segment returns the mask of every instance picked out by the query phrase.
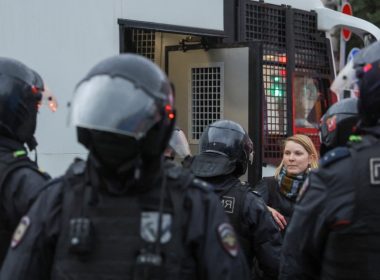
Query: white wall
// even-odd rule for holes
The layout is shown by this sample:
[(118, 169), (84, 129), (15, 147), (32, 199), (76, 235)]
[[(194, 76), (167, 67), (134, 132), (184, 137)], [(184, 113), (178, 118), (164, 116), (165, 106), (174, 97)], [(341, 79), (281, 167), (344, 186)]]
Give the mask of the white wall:
[(224, 30), (223, 13), (223, 0), (166, 0), (162, 1), (156, 0), (125, 0), (123, 17), (126, 19), (151, 22), (155, 22), (190, 27), (194, 27), (222, 31)]
[(119, 53), (119, 27), (117, 23), (118, 18), (180, 25), (184, 26), (218, 30), (223, 30), (223, 5), (221, 0), (195, 0), (191, 1), (177, 0), (31, 0), (0, 0), (0, 56), (12, 57), (23, 62), (40, 73), (59, 101), (59, 107), (57, 113), (52, 113), (45, 108), (39, 114), (36, 136), (39, 143), (38, 150), (39, 166), (55, 176), (63, 173), (66, 168), (75, 156), (86, 157), (86, 150), (76, 142), (76, 136), (74, 128), (67, 125), (68, 113), (67, 104), (71, 99), (73, 90), (76, 84), (87, 72), (91, 67), (104, 58)]
[(76, 84), (87, 72), (94, 65), (103, 58), (119, 53), (119, 31), (117, 20), (122, 14), (122, 0), (31, 0), (0, 0), (0, 56), (6, 56), (16, 58), (39, 72), (58, 99), (59, 107), (57, 113), (52, 113), (45, 108), (42, 109), (38, 117), (38, 124), (36, 136), (39, 143), (38, 150), (39, 165), (54, 176), (62, 174), (68, 165), (75, 156), (86, 157), (86, 151), (76, 141), (76, 136), (74, 128), (67, 125), (68, 110), (66, 105), (71, 98), (73, 90)]

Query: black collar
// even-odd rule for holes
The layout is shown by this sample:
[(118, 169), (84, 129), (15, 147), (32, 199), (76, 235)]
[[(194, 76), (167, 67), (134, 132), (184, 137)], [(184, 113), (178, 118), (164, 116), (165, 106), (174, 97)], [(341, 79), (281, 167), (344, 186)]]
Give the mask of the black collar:
[(21, 143), (17, 141), (10, 138), (4, 137), (5, 136), (0, 136), (0, 149), (12, 151), (21, 150), (27, 151), (26, 150), (25, 146)]

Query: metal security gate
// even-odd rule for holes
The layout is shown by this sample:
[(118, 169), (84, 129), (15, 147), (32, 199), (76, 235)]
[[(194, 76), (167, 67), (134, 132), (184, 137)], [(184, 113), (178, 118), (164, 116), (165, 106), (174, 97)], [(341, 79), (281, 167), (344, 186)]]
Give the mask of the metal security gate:
[[(250, 183), (256, 183), (261, 177), (262, 165), (277, 165), (282, 159), (282, 142), (288, 136), (298, 133), (309, 135), (319, 147), (318, 128), (320, 118), (332, 101), (328, 90), (330, 83), (334, 76), (330, 43), (323, 32), (317, 31), (317, 13), (294, 9), (288, 6), (280, 6), (249, 0), (236, 0), (237, 5), (230, 8), (229, 12), (232, 16), (225, 18), (225, 23), (228, 28), (227, 37), (223, 37), (218, 34), (211, 34), (206, 31), (192, 30), (188, 33), (176, 32), (177, 27), (155, 26), (120, 20), (120, 50), (139, 53), (153, 60), (165, 70), (176, 87), (176, 105), (178, 109), (178, 124), (185, 131), (194, 152), (197, 152), (197, 142), (205, 126), (216, 119), (227, 118), (240, 122), (248, 131), (255, 144), (255, 164), (249, 175)], [(247, 50), (245, 54), (239, 54), (243, 49)]]
[(316, 145), (319, 146), (318, 129), (319, 120), (323, 113), (331, 102), (328, 92), (329, 85), (334, 76), (330, 50), (330, 44), (324, 33), (317, 30), (317, 13), (293, 9), (288, 6), (279, 6), (247, 0), (241, 0), (238, 5), (239, 23), (239, 41), (260, 40), (263, 44), (262, 70), (263, 74), (264, 95), (262, 99), (263, 117), (263, 162), (276, 165), (280, 162), (282, 155), (282, 142), (284, 138), (295, 133), (303, 133), (311, 137)]
[(260, 44), (248, 43), (232, 44), (214, 45), (208, 49), (197, 47), (184, 51), (181, 46), (166, 47), (167, 72), (176, 89), (177, 124), (184, 130), (187, 136), (193, 153), (198, 153), (198, 145), (200, 137), (205, 127), (214, 121), (221, 119), (229, 119), (240, 123), (248, 132), (255, 144), (255, 153), (259, 155), (255, 160), (254, 165), (249, 168), (246, 178), (251, 182), (257, 182), (261, 177), (261, 167), (259, 130), (261, 122), (261, 108), (257, 107), (261, 104), (260, 98), (261, 86), (261, 73), (255, 73), (260, 51)]

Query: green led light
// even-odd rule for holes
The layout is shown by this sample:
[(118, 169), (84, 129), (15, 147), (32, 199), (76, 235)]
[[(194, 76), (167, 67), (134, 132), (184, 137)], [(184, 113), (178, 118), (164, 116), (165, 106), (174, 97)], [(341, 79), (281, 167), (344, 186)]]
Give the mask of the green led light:
[(285, 95), (284, 86), (283, 84), (279, 83), (281, 80), (281, 78), (276, 76), (273, 76), (271, 77), (273, 81), (270, 86), (268, 90), (269, 90), (270, 95), (277, 97), (282, 97)]

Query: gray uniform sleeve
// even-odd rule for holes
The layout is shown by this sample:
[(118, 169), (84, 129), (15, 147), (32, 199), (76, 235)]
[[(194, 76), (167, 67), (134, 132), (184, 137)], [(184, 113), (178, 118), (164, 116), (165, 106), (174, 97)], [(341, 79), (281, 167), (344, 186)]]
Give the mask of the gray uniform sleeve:
[[(62, 197), (62, 190), (60, 185), (52, 184), (43, 191), (22, 220), (28, 221), (28, 226), (24, 226), (21, 232), (17, 237), (14, 233), (12, 244), (8, 251), (5, 261), (1, 270), (0, 279), (5, 280), (14, 280), (35, 279), (44, 280), (50, 279), (50, 271), (54, 255), (56, 241), (60, 227), (60, 220)], [(20, 224), (16, 230), (21, 229)]]

